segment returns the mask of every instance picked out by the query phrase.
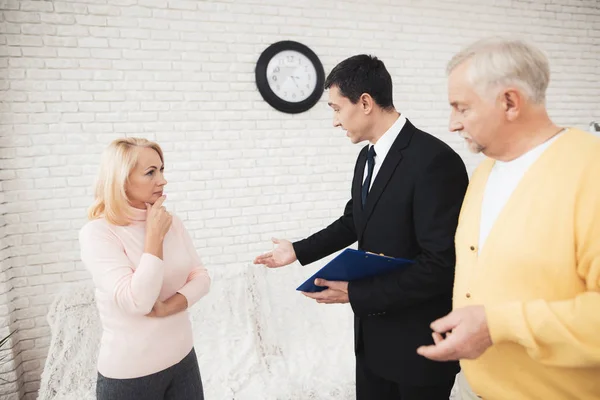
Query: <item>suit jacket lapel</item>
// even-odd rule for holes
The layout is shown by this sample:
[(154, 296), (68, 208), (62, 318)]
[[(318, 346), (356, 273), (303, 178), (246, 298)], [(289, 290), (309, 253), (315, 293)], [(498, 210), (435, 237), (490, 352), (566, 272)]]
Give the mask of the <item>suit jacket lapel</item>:
[[(395, 171), (402, 158), (402, 149), (407, 147), (413, 134), (415, 127), (407, 120), (404, 126), (394, 142), (383, 163), (372, 185), (367, 198), (366, 206), (361, 214), (361, 219), (358, 231), (360, 239), (364, 231), (365, 226), (374, 210), (379, 199), (384, 191)], [(363, 167), (362, 171), (364, 172), (364, 165), (366, 162), (366, 151), (365, 154), (365, 161), (362, 162)], [(360, 186), (359, 184), (358, 195), (358, 199), (360, 199)]]

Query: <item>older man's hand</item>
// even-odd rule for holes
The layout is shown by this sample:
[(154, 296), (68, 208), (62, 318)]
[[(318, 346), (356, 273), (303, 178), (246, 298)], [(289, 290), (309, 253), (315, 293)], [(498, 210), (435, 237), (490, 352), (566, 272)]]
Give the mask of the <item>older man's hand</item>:
[(437, 361), (444, 361), (464, 359), (475, 359), (482, 355), (492, 344), (491, 336), (489, 332), (484, 306), (470, 306), (455, 310), (446, 316), (433, 322), (431, 325), (433, 332), (434, 345), (422, 346), (417, 349), (417, 353), (427, 358)]

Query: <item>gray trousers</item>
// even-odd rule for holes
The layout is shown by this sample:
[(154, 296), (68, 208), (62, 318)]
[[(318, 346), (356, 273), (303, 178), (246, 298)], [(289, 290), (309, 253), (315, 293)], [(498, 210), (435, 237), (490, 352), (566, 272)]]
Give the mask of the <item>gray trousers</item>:
[(198, 363), (194, 349), (180, 362), (162, 371), (142, 377), (129, 379), (114, 379), (105, 377), (98, 372), (96, 392), (98, 400), (204, 400), (203, 391)]
[(481, 398), (474, 393), (464, 375), (462, 371), (457, 374), (457, 381), (458, 391), (456, 400), (476, 400)]

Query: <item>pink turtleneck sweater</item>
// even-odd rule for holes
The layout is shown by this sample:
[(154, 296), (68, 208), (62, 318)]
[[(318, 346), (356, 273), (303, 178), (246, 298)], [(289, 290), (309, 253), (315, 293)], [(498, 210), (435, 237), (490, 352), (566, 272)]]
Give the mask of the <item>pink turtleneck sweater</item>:
[(157, 299), (163, 301), (177, 293), (185, 295), (189, 308), (209, 291), (210, 279), (197, 254), (190, 236), (179, 218), (174, 215), (172, 225), (163, 242), (163, 260), (144, 252), (146, 211), (135, 209), (135, 217), (131, 224), (126, 226), (115, 226), (102, 219), (90, 221), (81, 230), (79, 234), (82, 261), (91, 274), (96, 287), (96, 300), (103, 329), (98, 360), (98, 371), (106, 377), (120, 379), (141, 377), (161, 371), (179, 362), (191, 351), (193, 344), (191, 324), (187, 311), (161, 318), (147, 316)]

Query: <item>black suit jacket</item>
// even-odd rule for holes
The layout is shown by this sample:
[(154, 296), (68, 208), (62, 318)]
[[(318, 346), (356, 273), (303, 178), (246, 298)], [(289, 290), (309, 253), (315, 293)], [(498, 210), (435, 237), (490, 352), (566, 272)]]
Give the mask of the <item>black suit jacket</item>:
[(457, 362), (434, 362), (418, 355), (416, 351), (419, 346), (433, 343), (429, 323), (451, 311), (455, 261), (454, 238), (458, 217), (468, 182), (467, 172), (460, 156), (442, 141), (414, 127), (408, 120), (390, 149), (371, 187), (364, 210), (361, 205), (361, 189), (368, 145), (361, 150), (355, 166), (351, 200), (347, 203), (343, 216), (323, 230), (293, 244), (299, 263), (306, 265), (357, 242), (359, 249), (389, 256), (413, 259), (415, 263), (409, 267), (383, 275), (349, 283), (349, 300), (355, 315), (355, 352), (362, 355), (368, 367), (380, 376), (407, 386), (433, 385), (451, 380), (459, 369)]

